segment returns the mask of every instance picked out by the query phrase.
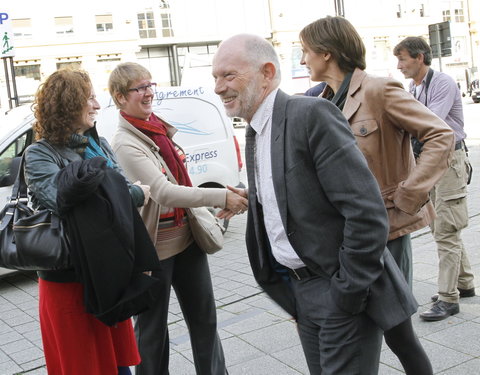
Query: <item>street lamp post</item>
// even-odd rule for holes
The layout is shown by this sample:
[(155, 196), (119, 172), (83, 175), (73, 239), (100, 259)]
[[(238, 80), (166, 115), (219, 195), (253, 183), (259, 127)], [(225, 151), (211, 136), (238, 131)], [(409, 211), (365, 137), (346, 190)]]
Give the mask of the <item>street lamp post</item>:
[(344, 1), (342, 0), (334, 0), (335, 6), (335, 12), (336, 16), (346, 17), (345, 16), (344, 5)]

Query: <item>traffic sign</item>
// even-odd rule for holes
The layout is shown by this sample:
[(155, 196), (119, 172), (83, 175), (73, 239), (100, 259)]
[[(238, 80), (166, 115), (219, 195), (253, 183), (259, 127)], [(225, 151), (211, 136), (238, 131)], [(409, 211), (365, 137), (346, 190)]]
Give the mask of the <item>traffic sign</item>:
[(0, 58), (11, 57), (15, 56), (15, 51), (13, 41), (13, 32), (12, 28), (11, 21), (9, 14), (0, 10)]
[(429, 32), (429, 36), (430, 44), (432, 50), (433, 58), (439, 58), (439, 49), (441, 52), (441, 57), (447, 57), (452, 55), (452, 49), (450, 29), (450, 21), (446, 21), (440, 23), (428, 25)]

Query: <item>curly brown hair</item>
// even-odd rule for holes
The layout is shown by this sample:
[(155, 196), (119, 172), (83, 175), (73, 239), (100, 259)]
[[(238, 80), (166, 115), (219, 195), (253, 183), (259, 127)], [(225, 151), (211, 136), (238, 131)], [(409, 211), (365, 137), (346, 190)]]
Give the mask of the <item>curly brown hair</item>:
[(60, 145), (66, 145), (70, 136), (75, 132), (75, 124), (81, 117), (91, 94), (92, 83), (87, 72), (80, 70), (62, 69), (52, 73), (39, 88), (35, 96), (35, 100), (33, 105), (35, 118), (36, 120), (33, 125), (37, 140), (43, 138), (53, 144)]

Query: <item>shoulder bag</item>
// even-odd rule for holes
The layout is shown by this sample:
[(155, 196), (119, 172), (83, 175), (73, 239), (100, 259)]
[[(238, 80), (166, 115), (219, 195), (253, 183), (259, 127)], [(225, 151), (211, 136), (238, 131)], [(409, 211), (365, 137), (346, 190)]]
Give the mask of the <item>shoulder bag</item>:
[[(208, 254), (213, 254), (222, 249), (224, 244), (224, 240), (222, 227), (214, 215), (205, 207), (195, 207), (193, 208), (185, 208), (190, 228), (195, 241), (202, 251)], [(178, 183), (169, 169), (165, 162), (161, 159), (162, 165), (167, 173), (169, 180), (178, 185)]]
[[(10, 200), (0, 214), (0, 266), (8, 269), (42, 271), (59, 270), (71, 268), (68, 241), (61, 219), (54, 213), (47, 209), (34, 211), (28, 205), (28, 195), (24, 174), (25, 152), (21, 160), (19, 170), (12, 191)], [(64, 164), (57, 152), (49, 143), (41, 139), (39, 142), (50, 149), (60, 167), (64, 167)]]

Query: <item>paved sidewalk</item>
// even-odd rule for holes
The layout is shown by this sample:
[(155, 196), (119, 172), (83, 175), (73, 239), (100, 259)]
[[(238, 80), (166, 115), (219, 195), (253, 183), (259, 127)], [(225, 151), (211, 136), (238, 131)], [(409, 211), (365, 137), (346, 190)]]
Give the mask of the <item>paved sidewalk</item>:
[[(232, 219), (227, 235), (225, 249), (209, 258), (218, 309), (219, 328), (230, 375), (282, 375), (309, 374), (306, 365), (294, 324), (258, 287), (253, 278), (246, 255), (244, 236), (246, 214)], [(37, 309), (38, 305), (37, 283), (33, 274), (18, 274), (0, 279), (0, 375), (23, 373), (33, 375), (46, 374), (39, 330)], [(414, 315), (413, 320), (418, 335), (432, 361), (435, 374), (452, 375), (469, 375), (480, 374), (480, 297), (461, 299), (461, 313), (441, 322), (426, 323)], [(437, 262), (436, 246), (428, 230), (422, 230), (413, 234), (414, 262), (414, 292), (420, 304), (419, 312), (428, 309), (430, 296), (436, 292)], [(470, 225), (462, 235), (477, 279), (476, 286), (480, 294), (480, 198), (480, 146), (472, 146), (470, 154), (474, 167), (474, 177), (469, 189)], [(171, 353), (170, 371), (172, 375), (195, 374), (187, 330), (174, 294), (171, 303), (169, 321), (170, 325)], [(385, 345), (381, 357), (380, 375), (402, 374), (401, 364)]]

